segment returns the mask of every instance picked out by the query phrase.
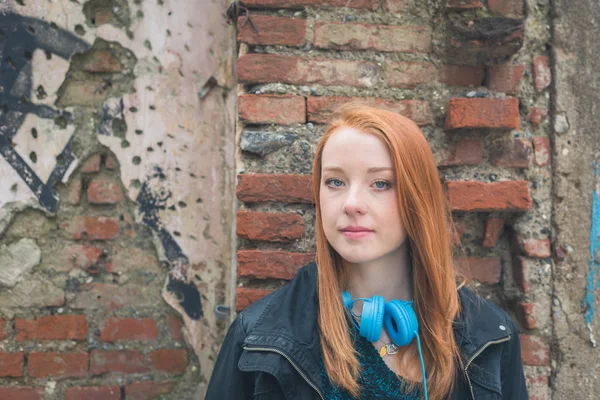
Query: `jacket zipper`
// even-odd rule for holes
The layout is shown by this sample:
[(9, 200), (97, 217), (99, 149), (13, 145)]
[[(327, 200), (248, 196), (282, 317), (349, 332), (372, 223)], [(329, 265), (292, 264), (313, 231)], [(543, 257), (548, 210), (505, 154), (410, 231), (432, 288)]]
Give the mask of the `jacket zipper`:
[(269, 351), (274, 352), (281, 355), (289, 361), (290, 363), (302, 377), (319, 395), (322, 400), (324, 400), (323, 394), (321, 392), (318, 388), (300, 369), (292, 360), (291, 358), (281, 351), (276, 349), (270, 348), (260, 347), (262, 348), (243, 346), (243, 349), (249, 351)]
[(488, 342), (477, 351), (468, 361), (465, 367), (464, 366), (465, 375), (466, 375), (470, 390), (472, 400), (476, 400), (474, 394), (470, 378), (468, 373), (467, 370), (472, 361), (477, 357), (490, 345), (503, 343), (510, 340), (511, 338), (511, 334), (507, 337), (494, 341), (490, 341)]

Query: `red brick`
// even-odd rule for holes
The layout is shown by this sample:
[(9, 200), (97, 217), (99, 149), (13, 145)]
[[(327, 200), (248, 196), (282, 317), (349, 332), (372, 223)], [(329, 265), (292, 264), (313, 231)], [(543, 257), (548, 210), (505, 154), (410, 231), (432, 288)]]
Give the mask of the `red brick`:
[(540, 125), (542, 121), (546, 118), (548, 111), (546, 108), (543, 108), (533, 107), (530, 109), (530, 113), (528, 118), (532, 125), (536, 126)]
[(101, 333), (100, 340), (103, 341), (111, 342), (123, 340), (157, 340), (158, 336), (158, 330), (155, 321), (149, 318), (106, 318), (104, 322), (104, 328)]
[(88, 327), (87, 320), (85, 315), (56, 315), (40, 317), (34, 320), (28, 320), (17, 318), (15, 322), (16, 341), (39, 340), (85, 340), (87, 335)]
[(495, 166), (525, 168), (530, 168), (532, 163), (532, 145), (530, 141), (525, 139), (500, 139), (491, 143), (489, 156), (491, 164)]
[(519, 64), (515, 65), (509, 64), (497, 65), (489, 66), (486, 71), (486, 79), (488, 88), (495, 91), (503, 92), (509, 94), (518, 94), (520, 91), (520, 83), (525, 69), (525, 65)]
[(109, 170), (115, 170), (119, 168), (119, 164), (117, 160), (113, 155), (110, 155), (106, 158), (105, 163), (105, 168)]
[(183, 326), (183, 322), (179, 317), (172, 315), (167, 315), (167, 323), (171, 339), (177, 341), (184, 341), (184, 335), (182, 330)]
[(503, 219), (494, 218), (486, 219), (485, 235), (483, 243), (482, 242), (483, 247), (490, 248), (496, 245), (503, 230), (504, 223)]
[(152, 399), (160, 395), (166, 395), (170, 393), (175, 385), (176, 382), (159, 382), (147, 381), (145, 382), (136, 382), (125, 385), (125, 394), (127, 400), (147, 400)]
[(8, 321), (4, 318), (0, 318), (0, 342), (8, 337), (7, 330), (8, 325), (7, 323)]
[(446, 8), (449, 10), (462, 10), (467, 9), (482, 8), (483, 4), (478, 0), (448, 0)]
[(150, 359), (153, 365), (154, 369), (169, 373), (183, 373), (187, 368), (188, 362), (188, 352), (184, 349), (161, 349), (150, 352)]
[(527, 384), (528, 396), (529, 400), (551, 400), (551, 397), (548, 376), (543, 374), (531, 375), (533, 374), (526, 374), (526, 380)]
[(81, 172), (84, 173), (91, 173), (98, 172), (100, 169), (101, 157), (99, 154), (94, 154), (96, 155), (93, 155), (84, 162), (81, 168)]
[(43, 400), (44, 392), (44, 388), (42, 387), (35, 388), (27, 387), (0, 387), (0, 399), (6, 399), (29, 400)]
[(148, 372), (148, 365), (146, 361), (146, 357), (138, 350), (108, 351), (93, 350), (90, 355), (90, 374), (97, 375), (113, 372), (128, 373), (133, 373)]
[(292, 95), (259, 95), (245, 94), (238, 96), (239, 113), (240, 119), (249, 124), (280, 124), (284, 125), (297, 124), (302, 124), (306, 122), (306, 102), (304, 97)]
[(516, 129), (519, 125), (519, 119), (518, 98), (452, 98), (449, 101), (445, 125), (445, 129), (474, 128), (485, 128)]
[(474, 181), (450, 181), (448, 184), (448, 193), (451, 209), (454, 211), (525, 211), (531, 208), (532, 202), (529, 192), (527, 181), (506, 181), (491, 183), (486, 183)]
[(420, 84), (424, 84), (434, 82), (437, 80), (437, 71), (433, 63), (425, 62), (407, 62), (403, 61), (399, 62), (393, 61), (385, 61), (385, 80), (387, 85), (393, 87), (410, 89), (415, 87)]
[(513, 277), (518, 287), (522, 290), (524, 294), (529, 294), (529, 286), (528, 277), (530, 273), (531, 265), (532, 261), (524, 257), (519, 256), (515, 256), (512, 261)]
[(239, 287), (238, 286), (236, 294), (236, 311), (238, 313), (253, 303), (257, 301), (263, 297), (269, 294), (274, 291), (271, 289), (259, 289)]
[(476, 87), (481, 86), (484, 76), (484, 66), (447, 65), (446, 65), (438, 70), (438, 82), (451, 86), (471, 86)]
[(65, 389), (65, 400), (79, 400), (83, 399), (90, 400), (121, 400), (120, 390), (119, 386), (113, 385), (115, 386), (101, 386), (93, 387), (95, 386), (83, 387), (71, 387)]
[(550, 142), (548, 138), (544, 137), (534, 137), (533, 141), (535, 158), (535, 164), (539, 166), (547, 166), (551, 164), (551, 157)]
[(103, 249), (94, 246), (74, 244), (65, 248), (63, 260), (62, 264), (55, 266), (59, 269), (65, 271), (69, 271), (75, 268), (80, 268), (89, 272), (99, 271), (98, 266), (97, 265), (104, 253)]
[(315, 261), (315, 253), (298, 253), (283, 251), (242, 250), (237, 253), (238, 265), (238, 274), (240, 277), (260, 279), (272, 278), (277, 279), (291, 280), (295, 275), (298, 269), (311, 262)]
[(255, 212), (251, 211), (239, 211), (236, 218), (237, 224), (237, 235), (252, 240), (261, 240), (277, 242), (285, 242), (300, 238), (304, 235), (305, 230), (305, 226), (303, 218), (297, 214), (289, 213)]
[(487, 4), (489, 9), (495, 13), (507, 17), (514, 18), (518, 19), (523, 18), (524, 14), (523, 5), (524, 2), (521, 0), (488, 0)]
[(120, 184), (115, 181), (103, 179), (95, 179), (89, 183), (87, 191), (88, 203), (101, 205), (106, 204), (115, 204), (123, 200), (123, 193)]
[(535, 89), (539, 92), (543, 90), (548, 87), (551, 83), (551, 70), (549, 66), (549, 60), (547, 56), (537, 56), (533, 58), (533, 76)]
[[(468, 62), (484, 63), (491, 60), (509, 58), (520, 50), (524, 40), (525, 32), (523, 20), (512, 21), (515, 23), (510, 23), (510, 29), (499, 30), (489, 22), (489, 18), (471, 18), (452, 18), (448, 20), (449, 35), (446, 56), (451, 62), (463, 63)], [(502, 20), (501, 24), (506, 21)]]
[(239, 200), (246, 203), (261, 202), (307, 203), (313, 203), (312, 182), (312, 175), (286, 174), (240, 174), (238, 177), (238, 184), (236, 189), (236, 193)]
[(460, 139), (455, 143), (450, 145), (445, 152), (445, 156), (438, 166), (459, 166), (480, 165), (483, 161), (483, 150), (481, 141), (478, 139)]
[(529, 330), (535, 329), (537, 325), (536, 321), (533, 314), (534, 310), (533, 311), (534, 306), (532, 303), (522, 302), (517, 302), (513, 305), (513, 309), (518, 320), (521, 325), (525, 328)]
[(365, 9), (373, 11), (377, 10), (378, 6), (378, 0), (358, 0), (350, 2), (346, 0), (243, 0), (242, 4), (252, 7), (279, 8), (305, 8), (302, 6), (316, 6), (345, 7), (357, 9)]
[(65, 198), (65, 203), (72, 205), (78, 205), (80, 202), (81, 196), (82, 184), (81, 179), (73, 178), (69, 184), (67, 192)]
[(121, 65), (118, 59), (114, 56), (107, 50), (100, 50), (96, 51), (89, 55), (83, 65), (83, 70), (87, 72), (98, 73), (115, 73), (121, 71)]
[(370, 50), (386, 52), (422, 52), (426, 53), (431, 51), (431, 31), (425, 27), (417, 26), (401, 26), (379, 25), (360, 23), (332, 22), (316, 22), (314, 44), (316, 48), (343, 50)]
[(382, 0), (382, 7), (385, 12), (393, 13), (395, 14), (404, 11), (405, 7), (404, 2), (404, 0)]
[(247, 54), (238, 59), (238, 79), (240, 83), (265, 83), (278, 82), (290, 84), (318, 84), (332, 86), (374, 87), (378, 82), (380, 68), (374, 63), (366, 61), (351, 61), (335, 59), (315, 58), (309, 58), (294, 56), (259, 54)]
[(66, 353), (50, 352), (33, 352), (28, 355), (28, 374), (33, 377), (39, 378), (43, 378), (51, 376), (70, 377), (81, 377), (87, 375), (88, 354), (79, 352)]
[(465, 258), (457, 258), (457, 268), (466, 277), (477, 281), (483, 284), (492, 285), (499, 283), (501, 275), (501, 263), (499, 258), (493, 257), (486, 258), (476, 257), (469, 257)]
[(23, 352), (16, 352), (10, 353), (4, 352), (0, 352), (0, 377), (19, 377), (23, 376), (24, 354)]
[(117, 220), (111, 217), (102, 217), (82, 216), (74, 218), (74, 220), (66, 223), (63, 227), (70, 233), (75, 240), (83, 239), (94, 240), (108, 240), (116, 238), (119, 234), (119, 225)]
[(254, 30), (250, 21), (246, 21), (244, 28), (242, 24), (246, 17), (242, 16), (238, 18), (238, 41), (254, 45), (269, 45), (302, 46), (306, 38), (306, 19), (277, 17), (264, 15), (253, 15), (251, 20), (258, 30), (259, 34)]
[(520, 340), (522, 361), (524, 365), (539, 366), (545, 366), (550, 365), (550, 351), (549, 347), (542, 338), (530, 335), (524, 334), (519, 336)]
[(308, 121), (313, 123), (324, 124), (329, 122), (332, 113), (340, 106), (348, 102), (357, 102), (374, 107), (398, 113), (410, 119), (418, 125), (427, 125), (433, 123), (433, 118), (427, 101), (417, 100), (392, 100), (370, 97), (363, 98), (359, 97), (322, 96), (324, 97), (308, 97), (307, 104)]
[(149, 299), (142, 296), (139, 288), (133, 287), (124, 287), (112, 284), (92, 283), (80, 285), (80, 291), (76, 293), (75, 299), (70, 304), (71, 308), (94, 309), (115, 309), (125, 307), (130, 307), (145, 306), (145, 302)]
[(550, 239), (523, 238), (523, 237), (516, 235), (512, 238), (514, 239), (514, 243), (519, 251), (531, 257), (540, 258), (546, 258), (551, 256), (551, 248)]

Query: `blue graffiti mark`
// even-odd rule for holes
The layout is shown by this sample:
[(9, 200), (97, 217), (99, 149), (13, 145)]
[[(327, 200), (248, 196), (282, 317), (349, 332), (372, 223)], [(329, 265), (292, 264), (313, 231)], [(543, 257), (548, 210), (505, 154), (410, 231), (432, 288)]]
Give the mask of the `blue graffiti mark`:
[(600, 162), (599, 164), (595, 159), (592, 164), (594, 168), (594, 177), (596, 177), (600, 166)]
[(586, 294), (583, 302), (584, 314), (586, 325), (589, 325), (593, 319), (595, 311), (594, 302), (594, 293), (595, 289), (600, 287), (600, 281), (596, 283), (596, 278), (600, 273), (600, 263), (597, 262), (596, 254), (600, 251), (600, 198), (597, 193), (593, 190), (592, 219), (592, 223), (590, 235), (590, 255), (591, 259), (588, 263), (589, 267), (587, 282)]

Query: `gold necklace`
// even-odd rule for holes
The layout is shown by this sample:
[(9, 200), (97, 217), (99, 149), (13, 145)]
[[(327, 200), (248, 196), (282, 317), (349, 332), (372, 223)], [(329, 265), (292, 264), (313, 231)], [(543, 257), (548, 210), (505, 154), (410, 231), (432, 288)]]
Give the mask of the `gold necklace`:
[(387, 355), (392, 355), (398, 353), (399, 349), (399, 347), (393, 343), (387, 343), (389, 344), (384, 344), (378, 351), (380, 356), (383, 357)]

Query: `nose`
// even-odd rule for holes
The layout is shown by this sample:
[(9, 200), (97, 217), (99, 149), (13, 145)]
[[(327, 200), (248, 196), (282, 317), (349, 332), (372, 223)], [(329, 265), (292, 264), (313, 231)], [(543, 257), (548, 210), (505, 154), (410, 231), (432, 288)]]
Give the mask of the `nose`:
[(347, 215), (356, 214), (364, 214), (366, 211), (366, 205), (363, 197), (360, 192), (359, 188), (355, 188), (348, 191), (348, 194), (343, 204), (343, 210)]

